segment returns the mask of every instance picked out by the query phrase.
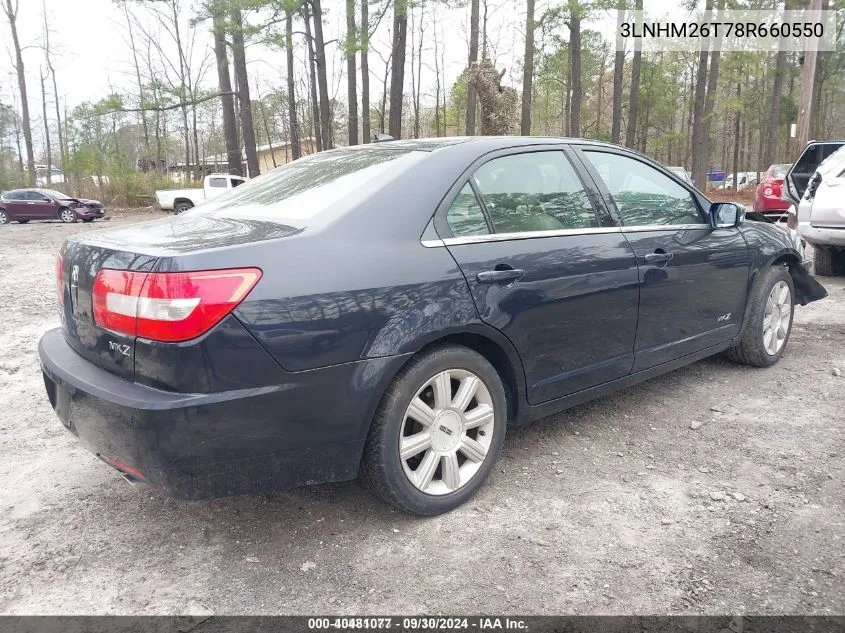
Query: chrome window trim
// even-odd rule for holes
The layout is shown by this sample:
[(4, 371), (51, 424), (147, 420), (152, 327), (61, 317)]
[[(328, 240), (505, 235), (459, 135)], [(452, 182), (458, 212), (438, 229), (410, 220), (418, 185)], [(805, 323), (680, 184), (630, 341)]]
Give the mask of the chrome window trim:
[(635, 232), (666, 231), (701, 229), (708, 229), (712, 228), (710, 224), (704, 223), (700, 223), (696, 224), (680, 224), (666, 225), (662, 224), (631, 226), (621, 226), (622, 231), (626, 233)]
[(589, 227), (591, 228), (569, 229), (507, 233), (500, 233), (453, 237), (437, 240), (421, 240), (422, 245), (429, 248), (491, 242), (569, 236), (614, 233), (621, 233), (621, 227)]

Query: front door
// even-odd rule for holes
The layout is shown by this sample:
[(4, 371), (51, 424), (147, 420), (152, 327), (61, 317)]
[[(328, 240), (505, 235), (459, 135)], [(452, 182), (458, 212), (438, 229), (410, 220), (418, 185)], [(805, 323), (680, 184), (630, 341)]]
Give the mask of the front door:
[(31, 190), (26, 192), (26, 211), (29, 218), (36, 219), (53, 219), (57, 217), (56, 212), (56, 205), (54, 201), (45, 195), (36, 191)]
[(565, 152), (557, 150), (510, 154), (493, 158), (478, 168), (455, 196), (445, 215), (444, 241), (466, 277), (482, 320), (504, 333), (519, 352), (525, 371), (529, 403), (539, 403), (627, 375), (632, 367), (638, 296), (637, 266), (633, 251), (618, 227), (606, 225)]
[(635, 347), (635, 372), (726, 342), (739, 333), (745, 307), (751, 259), (744, 237), (737, 228), (711, 228), (699, 197), (673, 177), (642, 160), (607, 149), (582, 151), (587, 164), (621, 223), (623, 233), (636, 254), (639, 266), (640, 304)]

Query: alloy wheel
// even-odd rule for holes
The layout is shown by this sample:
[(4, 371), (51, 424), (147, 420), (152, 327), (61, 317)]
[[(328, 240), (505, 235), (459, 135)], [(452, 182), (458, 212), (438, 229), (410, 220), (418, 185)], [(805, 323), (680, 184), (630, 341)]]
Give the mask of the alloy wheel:
[(411, 400), (404, 417), (398, 447), (404, 472), (408, 479), (418, 490), (431, 495), (442, 495), (455, 492), (470, 482), (478, 472), (486, 457), (492, 441), (495, 418), (493, 401), (486, 385), (475, 373), (461, 369), (447, 369), (430, 378)]
[(791, 294), (788, 284), (782, 280), (775, 284), (770, 292), (766, 302), (763, 321), (763, 343), (767, 353), (772, 356), (778, 353), (783, 346), (789, 333), (793, 307)]
[(68, 208), (66, 208), (61, 211), (60, 218), (62, 222), (70, 223), (74, 221), (75, 217), (75, 212)]
[(10, 221), (8, 214), (3, 210), (0, 210), (0, 224), (8, 224)]

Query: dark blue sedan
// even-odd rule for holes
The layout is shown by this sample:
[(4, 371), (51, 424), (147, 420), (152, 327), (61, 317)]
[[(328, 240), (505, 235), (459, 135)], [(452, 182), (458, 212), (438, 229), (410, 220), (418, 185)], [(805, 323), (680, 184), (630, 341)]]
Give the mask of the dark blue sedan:
[(103, 460), (132, 480), (160, 484), (186, 496), (220, 495), (362, 477), (379, 496), (414, 514), (431, 515), (454, 509), (478, 490), (494, 466), (508, 425), (523, 423), (629, 386), (718, 352), (757, 368), (774, 364), (785, 351), (795, 306), (822, 298), (827, 293), (806, 271), (786, 232), (768, 223), (748, 220), (737, 205), (711, 202), (689, 184), (642, 155), (614, 146), (581, 140), (497, 137), (387, 142), (319, 153), (275, 170), (183, 215), (122, 229), (83, 234), (66, 240), (57, 262), (57, 278), (62, 327), (44, 334), (39, 348), (47, 394), (62, 423)]

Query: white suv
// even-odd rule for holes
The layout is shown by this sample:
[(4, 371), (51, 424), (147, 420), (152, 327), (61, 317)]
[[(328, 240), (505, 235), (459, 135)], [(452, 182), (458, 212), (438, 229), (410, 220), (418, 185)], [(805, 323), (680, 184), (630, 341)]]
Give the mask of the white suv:
[(845, 144), (823, 161), (810, 178), (797, 209), (797, 229), (800, 236), (814, 248), (815, 273), (822, 275), (833, 275), (837, 266), (845, 264)]

